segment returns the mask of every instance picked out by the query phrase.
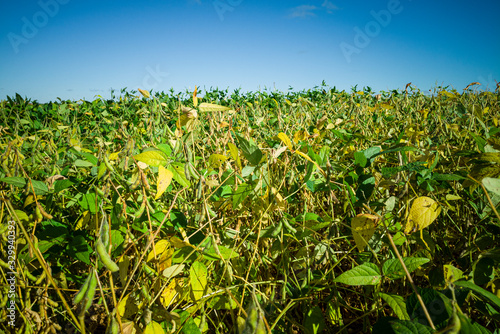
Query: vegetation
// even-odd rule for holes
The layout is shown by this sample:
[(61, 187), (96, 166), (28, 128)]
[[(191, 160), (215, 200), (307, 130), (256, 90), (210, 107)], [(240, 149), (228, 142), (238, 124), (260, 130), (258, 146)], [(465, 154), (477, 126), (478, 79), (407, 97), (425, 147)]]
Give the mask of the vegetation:
[[(15, 327), (18, 333), (119, 333), (349, 333), (353, 331), (380, 333), (492, 333), (500, 324), (500, 217), (496, 209), (500, 199), (500, 92), (478, 92), (472, 84), (461, 93), (443, 86), (426, 95), (409, 84), (403, 92), (396, 90), (375, 95), (370, 88), (341, 91), (323, 85), (308, 91), (232, 93), (215, 89), (206, 92), (162, 93), (123, 90), (108, 100), (100, 97), (92, 101), (59, 101), (41, 104), (18, 95), (0, 102), (0, 125), (1, 261), (0, 314), (0, 332), (10, 332), (8, 305), (15, 294)], [(11, 287), (12, 272), (16, 272), (14, 292)], [(16, 225), (14, 244), (11, 230)]]

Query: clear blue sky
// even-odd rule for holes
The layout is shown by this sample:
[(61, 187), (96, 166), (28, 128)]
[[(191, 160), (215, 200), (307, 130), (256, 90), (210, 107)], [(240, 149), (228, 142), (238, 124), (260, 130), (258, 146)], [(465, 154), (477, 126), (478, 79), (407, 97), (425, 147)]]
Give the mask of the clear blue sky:
[(31, 1), (2, 1), (0, 6), (0, 99), (18, 94), (43, 102), (57, 99), (94, 99), (96, 95), (110, 98), (110, 88), (144, 89), (158, 91), (194, 89), (195, 85), (208, 89), (213, 87), (256, 91), (264, 88), (285, 91), (291, 86), (298, 91), (320, 85), (323, 80), (331, 87), (349, 90), (355, 85), (372, 87), (375, 91), (401, 89), (410, 81), (421, 90), (426, 91), (439, 85), (450, 86), (460, 91), (471, 82), (479, 81), (483, 88), (495, 89), (495, 80), (500, 81), (500, 1), (426, 1), (407, 0), (395, 1), (278, 0), (274, 1), (226, 0), (151, 0), (141, 1), (51, 0)]

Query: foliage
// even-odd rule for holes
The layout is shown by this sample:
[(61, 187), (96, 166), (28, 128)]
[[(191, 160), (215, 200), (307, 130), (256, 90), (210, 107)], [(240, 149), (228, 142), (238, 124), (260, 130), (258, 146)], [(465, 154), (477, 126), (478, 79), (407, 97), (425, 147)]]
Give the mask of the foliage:
[[(466, 90), (462, 93), (442, 87), (427, 95), (412, 87), (374, 95), (369, 88), (347, 92), (323, 85), (307, 91), (231, 93), (216, 89), (207, 92), (161, 93), (122, 90), (120, 95), (88, 101), (59, 101), (41, 104), (18, 96), (0, 102), (0, 188), (2, 204), (0, 213), (2, 290), (0, 301), (3, 320), (8, 314), (10, 272), (16, 271), (16, 327), (19, 333), (63, 332), (184, 333), (310, 333), (354, 331), (381, 333), (489, 333), (500, 325), (500, 243), (500, 217), (496, 209), (500, 200), (500, 93)], [(14, 247), (9, 248), (12, 225), (16, 225)], [(10, 332), (9, 324), (1, 322), (0, 330)]]

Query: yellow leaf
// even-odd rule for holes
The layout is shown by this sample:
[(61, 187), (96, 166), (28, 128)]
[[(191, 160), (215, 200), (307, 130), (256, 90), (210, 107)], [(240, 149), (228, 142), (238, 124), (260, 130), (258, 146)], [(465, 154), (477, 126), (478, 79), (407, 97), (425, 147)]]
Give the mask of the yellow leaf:
[(183, 241), (177, 237), (173, 236), (175, 237), (171, 237), (170, 240), (171, 245), (175, 248), (191, 247), (195, 248), (192, 245), (187, 242)]
[(446, 282), (452, 283), (462, 278), (463, 276), (463, 272), (459, 269), (455, 267), (452, 265), (443, 265), (443, 272), (445, 279)]
[(184, 264), (174, 264), (176, 265), (168, 266), (170, 267), (164, 269), (162, 273), (162, 275), (168, 279), (170, 279), (176, 276), (182, 272), (185, 266)]
[(193, 105), (196, 107), (198, 104), (197, 91), (197, 87), (196, 85), (193, 93)]
[(119, 156), (120, 152), (113, 152), (115, 153), (111, 153), (108, 158), (108, 160), (116, 160)]
[(149, 98), (150, 97), (150, 93), (148, 91), (138, 88), (138, 90), (145, 98)]
[(389, 110), (394, 108), (391, 104), (387, 103), (381, 103), (380, 106), (381, 108)]
[(130, 297), (130, 293), (121, 300), (122, 301), (118, 304), (117, 309), (118, 312), (122, 318), (127, 318), (129, 319), (137, 313), (139, 309), (139, 306), (135, 304), (134, 300), (135, 299)]
[(354, 240), (359, 251), (362, 252), (368, 244), (368, 242), (373, 235), (377, 226), (379, 218), (377, 216), (369, 214), (360, 214), (352, 219), (351, 223), (351, 227), (353, 235)]
[(231, 143), (228, 143), (228, 145), (230, 152), (231, 156), (236, 163), (238, 167), (239, 168), (241, 169), (242, 168), (241, 161), (239, 155), (238, 149), (235, 144)]
[(161, 296), (160, 297), (160, 301), (165, 308), (167, 308), (173, 303), (179, 301), (182, 294), (183, 286), (182, 287), (183, 278), (178, 278), (176, 279), (172, 279), (168, 285), (162, 292)]
[(87, 229), (91, 218), (91, 215), (89, 211), (84, 211), (83, 214), (82, 218), (80, 218), (77, 222), (75, 229), (78, 230), (82, 230)]
[(173, 173), (172, 172), (161, 165), (157, 167), (159, 172), (158, 174), (157, 187), (157, 193), (155, 197), (155, 201), (156, 200), (161, 197), (161, 196), (165, 191), (167, 189), (171, 182), (173, 177)]
[(200, 111), (208, 112), (217, 111), (223, 111), (230, 110), (231, 108), (215, 104), (207, 103), (201, 103), (199, 107)]
[(300, 151), (295, 151), (295, 153), (301, 156), (312, 163), (315, 163), (309, 156), (304, 153)]
[(150, 251), (150, 252), (147, 257), (146, 262), (149, 262), (156, 259), (160, 258), (161, 255), (170, 248), (170, 241), (166, 239), (162, 239), (155, 243), (154, 249)]
[(415, 199), (411, 207), (407, 223), (404, 232), (408, 234), (419, 231), (428, 226), (437, 218), (440, 213), (441, 209), (438, 203), (431, 198), (424, 196)]
[(295, 133), (293, 139), (294, 142), (297, 143), (300, 141), (307, 139), (309, 135), (306, 130), (300, 130)]
[(208, 271), (206, 267), (202, 262), (197, 261), (192, 264), (190, 271), (190, 281), (192, 292), (192, 296), (194, 301), (200, 300), (205, 294), (207, 290), (207, 282)]
[(121, 282), (124, 287), (128, 279), (128, 272), (130, 261), (130, 257), (127, 255), (123, 255), (118, 263), (119, 269), (119, 274), (120, 282)]
[(209, 164), (212, 168), (216, 168), (220, 167), (222, 163), (226, 161), (229, 158), (225, 156), (220, 154), (212, 154), (209, 158), (208, 160)]
[(293, 147), (291, 141), (288, 136), (284, 133), (280, 132), (277, 136), (288, 148), (289, 150), (293, 150)]
[(146, 327), (143, 333), (144, 334), (164, 334), (165, 332), (160, 324), (154, 321), (151, 321)]

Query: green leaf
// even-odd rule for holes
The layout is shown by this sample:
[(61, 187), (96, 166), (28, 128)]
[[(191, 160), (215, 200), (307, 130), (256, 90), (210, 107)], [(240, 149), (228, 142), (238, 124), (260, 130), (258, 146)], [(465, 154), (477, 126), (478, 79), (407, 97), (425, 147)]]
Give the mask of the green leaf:
[(238, 189), (233, 192), (233, 202), (232, 200), (233, 209), (237, 208), (246, 198), (252, 191), (253, 190), (253, 186), (252, 185), (245, 183), (241, 183), (243, 184), (238, 185)]
[(216, 260), (221, 260), (221, 256), (223, 258), (222, 259), (226, 260), (239, 257), (239, 254), (235, 251), (231, 249), (221, 245), (217, 245), (220, 255), (220, 257), (218, 254), (215, 248), (215, 246), (212, 246), (204, 251), (203, 253), (204, 257), (208, 259), (213, 261)]
[(260, 149), (255, 145), (251, 143), (244, 138), (238, 135), (236, 135), (238, 142), (243, 154), (248, 161), (249, 161), (251, 165), (257, 165), (261, 160), (263, 155)]
[(86, 168), (87, 167), (92, 167), (94, 166), (91, 162), (80, 159), (76, 159), (74, 162), (75, 166), (78, 167)]
[(206, 267), (202, 262), (197, 261), (192, 264), (190, 271), (190, 282), (192, 291), (193, 299), (196, 301), (200, 300), (204, 296), (207, 291), (208, 286), (207, 285), (207, 281), (208, 271)]
[(33, 186), (35, 193), (36, 196), (44, 195), (48, 193), (48, 188), (45, 182), (36, 180), (32, 180), (31, 182)]
[(90, 265), (91, 261), (90, 260), (90, 256), (93, 252), (93, 250), (88, 244), (85, 236), (81, 235), (76, 235), (68, 245), (68, 254), (72, 257), (74, 257), (86, 264)]
[(444, 277), (446, 281), (452, 283), (462, 278), (463, 276), (463, 272), (459, 269), (455, 267), (452, 265), (443, 265), (443, 269)]
[(398, 144), (378, 153), (373, 155), (373, 157), (389, 153), (398, 152), (402, 152), (413, 151), (417, 150), (417, 148), (408, 146), (397, 146), (402, 144)]
[(498, 178), (485, 177), (482, 181), (483, 184), (487, 190), (497, 195), (500, 195), (500, 179)]
[(375, 264), (367, 262), (343, 273), (334, 280), (334, 282), (342, 283), (348, 285), (375, 285), (379, 284), (381, 280), (381, 276), (378, 268)]
[(83, 157), (88, 161), (94, 166), (97, 166), (98, 162), (98, 159), (93, 155), (89, 153), (85, 152), (79, 152), (75, 150), (74, 151), (74, 152), (78, 152), (79, 155)]
[(491, 162), (500, 163), (500, 153), (480, 153), (477, 158), (478, 160)]
[(466, 288), (475, 292), (484, 300), (497, 308), (497, 310), (500, 310), (500, 298), (495, 295), (492, 293), (480, 287), (469, 281), (455, 281), (454, 284), (461, 287)]
[(186, 334), (202, 334), (201, 330), (199, 329), (194, 320), (192, 315), (189, 312), (185, 311), (175, 311), (179, 314), (180, 318), (180, 323), (184, 324), (182, 326), (181, 333)]
[(208, 307), (219, 310), (221, 309), (226, 310), (230, 310), (234, 309), (238, 307), (238, 304), (230, 297), (226, 295), (219, 295), (209, 300)]
[(388, 318), (382, 318), (375, 324), (373, 330), (372, 334), (430, 334), (436, 332), (430, 327), (424, 325), (415, 320), (411, 321), (407, 320), (400, 320)]
[(305, 314), (304, 326), (306, 329), (307, 333), (314, 334), (318, 333), (322, 333), (326, 326), (326, 324), (320, 307), (319, 306), (315, 306), (315, 307), (308, 309), (306, 315)]
[(168, 162), (168, 157), (163, 151), (154, 149), (156, 150), (151, 150), (143, 152), (134, 156), (134, 159), (145, 163), (153, 167), (158, 167), (161, 165), (165, 166)]
[(54, 192), (57, 193), (72, 186), (75, 183), (67, 179), (62, 179), (64, 180), (59, 180), (55, 181), (54, 186)]
[(189, 187), (190, 183), (187, 179), (184, 170), (184, 164), (176, 162), (175, 162), (171, 164), (166, 169), (173, 173), (173, 179), (178, 182), (178, 183), (184, 187)]
[(401, 320), (410, 320), (410, 318), (407, 312), (406, 308), (405, 299), (401, 296), (400, 296), (393, 294), (379, 293), (379, 295), (392, 309), (397, 317)]
[[(391, 279), (396, 279), (404, 277), (405, 273), (403, 267), (398, 259), (390, 259), (385, 261), (383, 265), (383, 272), (385, 276)], [(415, 270), (420, 266), (430, 261), (428, 258), (421, 258), (407, 257), (402, 259), (403, 260), (407, 268), (410, 273)]]
[(358, 151), (354, 153), (355, 163), (359, 165), (361, 167), (366, 167), (370, 165), (370, 159), (378, 154), (381, 150), (379, 146), (374, 146), (376, 147), (371, 147), (362, 151)]
[[(445, 325), (453, 312), (453, 308), (450, 300), (446, 296), (431, 288), (418, 289), (422, 299), (436, 327), (440, 327)], [(410, 318), (420, 322), (420, 323), (428, 325), (427, 319), (420, 303), (415, 293), (414, 293), (407, 298), (406, 303), (407, 311), (410, 316)]]
[(482, 257), (475, 264), (473, 273), (474, 279), (474, 283), (478, 285), (485, 285), (495, 278), (494, 277), (495, 262), (492, 258), (486, 257)]
[(81, 207), (85, 210), (89, 210), (92, 214), (97, 212), (96, 201), (96, 197), (95, 193), (90, 192), (85, 194), (80, 198), (78, 202)]
[(25, 187), (26, 183), (26, 178), (20, 177), (7, 177), (3, 178), (0, 178), (0, 181), (21, 188)]

